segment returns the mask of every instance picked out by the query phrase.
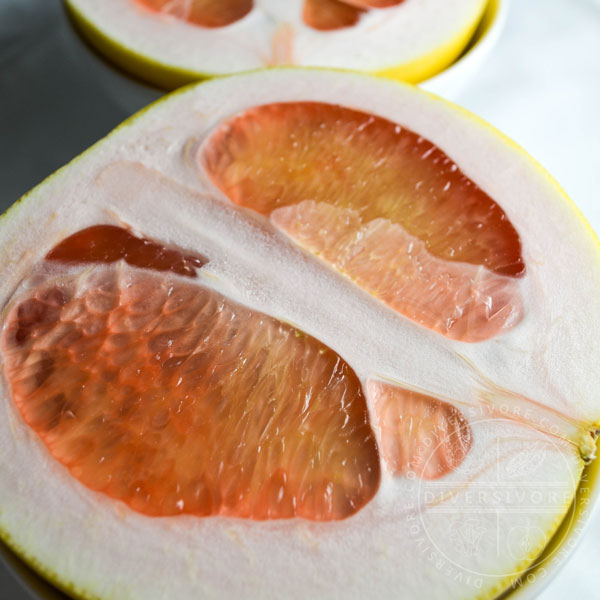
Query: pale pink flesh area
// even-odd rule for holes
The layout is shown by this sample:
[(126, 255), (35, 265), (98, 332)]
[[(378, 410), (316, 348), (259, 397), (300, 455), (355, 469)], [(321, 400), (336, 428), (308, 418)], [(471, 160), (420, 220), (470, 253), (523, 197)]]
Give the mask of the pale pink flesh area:
[(271, 215), (272, 222), (300, 245), (351, 278), (357, 285), (409, 319), (449, 338), (467, 342), (483, 341), (511, 328), (521, 320), (523, 312), (517, 280), (512, 278), (495, 274), (480, 266), (446, 261), (430, 254), (421, 240), (409, 234), (399, 225), (382, 218), (363, 224), (357, 211), (337, 208), (330, 204), (305, 201), (297, 205), (276, 209)]
[(391, 384), (371, 379), (367, 385), (367, 393), (373, 405), (375, 425), (379, 427), (381, 432), (381, 451), (388, 469), (395, 475), (407, 475), (411, 473), (423, 479), (437, 479), (457, 469), (468, 454), (472, 443), (472, 432), (467, 420), (457, 408), (447, 402)]

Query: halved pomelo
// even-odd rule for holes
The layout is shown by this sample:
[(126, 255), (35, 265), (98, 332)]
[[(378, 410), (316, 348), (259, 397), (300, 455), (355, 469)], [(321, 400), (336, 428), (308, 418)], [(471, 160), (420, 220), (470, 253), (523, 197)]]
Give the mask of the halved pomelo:
[(486, 0), (368, 0), (203, 0), (66, 0), (66, 4), (79, 28), (98, 49), (125, 69), (160, 86), (171, 88), (201, 78), (276, 65), (331, 67), (377, 73), (412, 82), (421, 81), (441, 71), (458, 57), (471, 38), (484, 12)]
[(218, 79), (178, 92), (140, 114), (30, 193), (4, 217), (0, 243), (3, 252), (0, 427), (0, 532), (13, 548), (40, 571), (75, 596), (99, 598), (225, 597), (298, 598), (366, 597), (493, 598), (516, 580), (538, 555), (569, 511), (585, 461), (592, 460), (600, 415), (598, 362), (600, 347), (598, 244), (591, 230), (549, 176), (517, 147), (467, 112), (408, 86), (354, 74), (284, 69)]

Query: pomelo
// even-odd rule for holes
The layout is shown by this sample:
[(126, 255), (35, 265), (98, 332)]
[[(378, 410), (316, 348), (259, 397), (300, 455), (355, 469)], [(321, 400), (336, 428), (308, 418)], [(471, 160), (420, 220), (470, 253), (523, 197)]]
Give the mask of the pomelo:
[(382, 79), (330, 71), (279, 69), (211, 80), (169, 96), (131, 120), (27, 195), (4, 216), (0, 244), (3, 252), (0, 429), (0, 529), (3, 538), (41, 573), (75, 596), (86, 598), (297, 598), (368, 597), (493, 598), (513, 583), (541, 552), (570, 509), (584, 464), (593, 459), (600, 411), (598, 398), (600, 259), (596, 237), (551, 178), (521, 150), (483, 122), (456, 107), (412, 87)]
[(162, 87), (172, 88), (202, 78), (276, 65), (315, 66), (365, 71), (413, 82), (423, 81), (441, 71), (458, 57), (471, 38), (485, 10), (487, 0), (456, 0), (451, 3), (440, 0), (272, 0), (104, 0), (66, 0), (66, 4), (77, 26), (95, 47), (123, 68)]

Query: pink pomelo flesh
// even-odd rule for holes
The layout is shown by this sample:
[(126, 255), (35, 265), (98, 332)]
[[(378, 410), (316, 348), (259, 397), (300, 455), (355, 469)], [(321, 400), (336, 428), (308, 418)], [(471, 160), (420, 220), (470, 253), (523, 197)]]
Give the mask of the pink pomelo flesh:
[[(295, 328), (232, 301), (210, 289), (176, 276), (192, 277), (190, 266), (201, 267), (207, 259), (191, 258), (115, 226), (99, 225), (72, 234), (48, 253), (45, 264), (54, 265), (51, 275), (36, 279), (10, 309), (2, 336), (6, 375), (16, 405), (27, 424), (35, 430), (53, 456), (87, 487), (122, 501), (137, 511), (151, 516), (190, 514), (198, 516), (221, 515), (260, 520), (299, 517), (311, 520), (335, 520), (351, 516), (372, 499), (380, 482), (380, 458), (360, 381), (350, 366), (330, 348)], [(428, 478), (441, 476), (459, 466), (470, 448), (470, 429), (458, 411), (443, 402), (371, 380), (369, 386), (382, 436), (384, 456), (394, 474), (415, 470)], [(421, 432), (444, 425), (447, 435), (446, 445), (424, 467), (419, 462), (430, 447)], [(426, 424), (412, 430), (405, 425), (415, 418)], [(97, 264), (91, 273), (81, 265)]]
[(374, 404), (375, 421), (381, 430), (381, 445), (382, 453), (388, 467), (393, 474), (406, 476), (412, 473), (425, 479), (436, 479), (451, 472), (460, 465), (470, 450), (472, 442), (472, 433), (469, 425), (462, 413), (455, 407), (448, 403), (417, 392), (379, 381), (368, 381), (368, 392)]
[[(210, 28), (219, 28), (228, 26), (240, 20), (251, 12), (254, 5), (253, 0), (134, 0), (141, 6), (153, 12), (175, 18), (198, 26)], [(327, 31), (350, 27), (356, 24), (363, 13), (371, 9), (386, 8), (400, 4), (403, 0), (304, 0), (302, 17), (305, 24), (317, 30)]]
[(138, 4), (151, 11), (168, 15), (195, 25), (211, 28), (217, 28), (226, 26), (236, 22), (248, 14), (253, 9), (253, 0), (135, 0)]
[(266, 105), (253, 108), (227, 121), (205, 143), (197, 156), (200, 166), (233, 203), (262, 214), (304, 248), (318, 256), (399, 313), (450, 338), (472, 342), (488, 339), (514, 327), (522, 318), (522, 304), (516, 280), (525, 273), (520, 237), (501, 207), (462, 172), (442, 150), (411, 131), (380, 117), (338, 106), (318, 103), (299, 102)]
[[(14, 401), (26, 422), (37, 432), (55, 458), (86, 486), (121, 500), (140, 513), (156, 516), (180, 514), (221, 515), (260, 519), (300, 517), (313, 520), (344, 519), (361, 508), (377, 491), (380, 476), (379, 457), (359, 379), (341, 357), (312, 337), (273, 318), (240, 305), (207, 288), (159, 273), (180, 267), (182, 255), (144, 239), (149, 254), (132, 269), (113, 264), (124, 242), (135, 249), (141, 240), (116, 227), (97, 226), (68, 237), (48, 254), (49, 262), (67, 264), (103, 261), (106, 266), (96, 271), (87, 285), (82, 285), (83, 274), (68, 272), (29, 291), (8, 314), (2, 340), (6, 374)], [(103, 252), (111, 236), (115, 252)], [(172, 269), (165, 268), (165, 255), (172, 258)]]
[(303, 11), (303, 22), (316, 30), (327, 31), (353, 26), (357, 23), (364, 9), (336, 0), (305, 0)]
[(59, 244), (48, 253), (46, 260), (78, 264), (87, 263), (113, 263), (119, 260), (123, 260), (131, 266), (159, 271), (167, 271), (186, 277), (196, 277), (196, 268), (202, 267), (207, 261), (202, 257), (195, 255), (185, 255), (177, 250), (167, 248), (148, 239), (138, 238), (123, 228), (110, 225), (97, 225), (82, 230), (74, 234)]

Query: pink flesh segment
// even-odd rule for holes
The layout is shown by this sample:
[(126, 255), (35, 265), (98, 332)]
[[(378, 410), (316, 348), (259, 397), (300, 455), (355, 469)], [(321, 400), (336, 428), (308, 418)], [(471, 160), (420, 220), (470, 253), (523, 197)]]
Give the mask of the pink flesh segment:
[(472, 432), (466, 419), (458, 409), (446, 402), (394, 385), (371, 379), (367, 385), (368, 395), (374, 406), (375, 424), (381, 428), (382, 454), (389, 469), (395, 475), (406, 475), (410, 473), (425, 479), (437, 479), (455, 470), (463, 461), (471, 448), (472, 440)]

